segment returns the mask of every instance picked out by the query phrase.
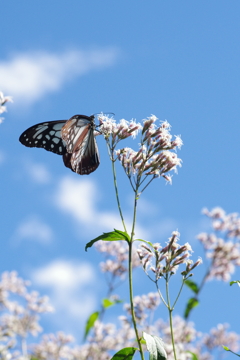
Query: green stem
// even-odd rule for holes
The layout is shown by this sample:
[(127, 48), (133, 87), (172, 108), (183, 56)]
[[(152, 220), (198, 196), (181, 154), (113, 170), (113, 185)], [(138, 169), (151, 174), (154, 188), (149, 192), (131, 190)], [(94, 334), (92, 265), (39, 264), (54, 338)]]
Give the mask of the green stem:
[(155, 179), (154, 175), (149, 182), (145, 185), (141, 191), (141, 193), (145, 190), (150, 183)]
[(158, 283), (157, 281), (154, 281), (159, 295), (162, 301), (167, 308), (168, 308), (168, 304), (166, 303), (162, 294), (159, 288)]
[(144, 360), (144, 355), (143, 351), (142, 346), (138, 332), (136, 321), (135, 313), (134, 309), (133, 298), (132, 269), (132, 250), (133, 244), (134, 232), (136, 221), (137, 200), (137, 188), (135, 194), (134, 208), (133, 221), (131, 235), (131, 239), (129, 243), (129, 285), (130, 301), (132, 320), (133, 324), (137, 341), (139, 348), (141, 359)]
[(115, 191), (118, 207), (119, 212), (122, 222), (124, 229), (125, 232), (127, 232), (126, 226), (124, 220), (124, 219), (121, 208), (120, 201), (118, 193), (118, 189), (117, 184), (116, 174), (115, 163), (113, 159), (113, 153), (111, 159), (112, 165), (113, 177), (114, 181), (114, 185)]
[(173, 329), (172, 318), (172, 314), (173, 308), (171, 306), (169, 291), (168, 284), (168, 277), (167, 275), (166, 282), (166, 294), (168, 306), (169, 318), (170, 325), (171, 337), (172, 345), (173, 347), (174, 359), (177, 360), (175, 345)]
[[(215, 258), (212, 258), (212, 260), (208, 267), (206, 272), (198, 288), (198, 292), (196, 298), (197, 300), (199, 295), (199, 294), (203, 287), (207, 279), (207, 277), (208, 277), (212, 266), (213, 266)], [(206, 249), (205, 251), (205, 258), (206, 256)]]
[(183, 288), (184, 283), (186, 279), (183, 279), (182, 282), (182, 284), (179, 291), (175, 301), (172, 307), (172, 311), (173, 310), (177, 302)]
[(198, 290), (197, 297), (198, 299), (199, 294), (203, 287), (210, 272), (210, 271), (212, 264), (212, 262), (209, 266), (209, 267), (200, 284)]

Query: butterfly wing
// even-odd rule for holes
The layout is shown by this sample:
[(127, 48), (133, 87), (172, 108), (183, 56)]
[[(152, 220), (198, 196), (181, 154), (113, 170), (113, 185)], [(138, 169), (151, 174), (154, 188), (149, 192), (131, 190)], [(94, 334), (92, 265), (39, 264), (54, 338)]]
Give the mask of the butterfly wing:
[(43, 148), (47, 150), (60, 155), (64, 155), (66, 152), (66, 145), (63, 140), (61, 134), (62, 127), (66, 124), (67, 120), (56, 120), (58, 121), (53, 121), (40, 123), (33, 126), (29, 128), (20, 135), (19, 141), (24, 145), (28, 147), (34, 147)]
[(63, 160), (66, 167), (79, 174), (89, 174), (97, 169), (100, 163), (97, 145), (94, 134), (95, 125), (94, 120), (94, 116), (76, 115), (67, 120), (61, 120), (39, 123), (29, 128), (21, 134), (19, 141), (24, 145), (28, 147), (34, 147), (43, 148), (46, 150), (63, 156)]
[(92, 129), (90, 129), (86, 135), (82, 143), (80, 143), (80, 139), (79, 138), (79, 143), (74, 150), (72, 155), (71, 162), (73, 168), (75, 172), (81, 174), (81, 175), (85, 174), (89, 174), (94, 171), (96, 170), (100, 163), (100, 161), (98, 149), (95, 137)]
[(62, 138), (66, 144), (67, 153), (63, 157), (64, 164), (75, 172), (82, 175), (85, 174), (89, 174), (97, 169), (100, 163), (98, 149), (94, 134), (95, 125), (94, 120), (94, 116), (89, 117), (81, 115), (76, 115), (69, 119), (63, 127), (62, 130)]

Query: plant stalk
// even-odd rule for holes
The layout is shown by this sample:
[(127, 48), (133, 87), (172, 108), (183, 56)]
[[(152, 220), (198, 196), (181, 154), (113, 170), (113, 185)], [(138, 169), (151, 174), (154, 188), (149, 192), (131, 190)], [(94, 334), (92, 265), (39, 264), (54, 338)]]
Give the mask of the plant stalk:
[(136, 221), (137, 200), (137, 194), (138, 186), (136, 189), (135, 195), (134, 208), (133, 221), (131, 235), (131, 239), (129, 243), (129, 285), (130, 301), (132, 320), (139, 348), (141, 359), (144, 360), (144, 355), (137, 327), (135, 314), (133, 300), (133, 294), (132, 275), (132, 250), (134, 234), (135, 227)]
[(172, 307), (172, 311), (173, 310), (179, 298), (184, 285), (185, 279), (183, 279), (182, 282), (181, 286), (175, 301)]
[(166, 284), (166, 293), (168, 308), (169, 315), (169, 319), (171, 335), (172, 347), (173, 347), (174, 359), (177, 360), (175, 345), (173, 329), (172, 318), (172, 314), (173, 308), (171, 306), (169, 291), (168, 284), (168, 275), (167, 273)]
[(118, 193), (118, 189), (117, 184), (116, 174), (115, 163), (113, 159), (113, 153), (111, 159), (112, 165), (113, 177), (114, 181), (114, 185), (115, 191), (117, 202), (119, 212), (122, 222), (124, 229), (125, 232), (127, 233), (126, 225), (125, 224), (124, 219), (121, 208), (120, 201)]

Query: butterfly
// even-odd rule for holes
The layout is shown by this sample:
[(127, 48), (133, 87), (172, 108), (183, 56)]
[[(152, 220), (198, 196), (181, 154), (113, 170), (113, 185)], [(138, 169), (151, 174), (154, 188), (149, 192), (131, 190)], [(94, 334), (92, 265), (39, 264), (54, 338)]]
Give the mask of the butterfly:
[(94, 116), (76, 115), (67, 120), (59, 120), (39, 123), (29, 128), (22, 133), (19, 139), (22, 144), (28, 147), (36, 147), (45, 149), (52, 152), (63, 156), (63, 161), (66, 167), (70, 168), (73, 171), (81, 175), (87, 174), (87, 175), (96, 170), (100, 163), (98, 148), (94, 133), (96, 127), (94, 119)]

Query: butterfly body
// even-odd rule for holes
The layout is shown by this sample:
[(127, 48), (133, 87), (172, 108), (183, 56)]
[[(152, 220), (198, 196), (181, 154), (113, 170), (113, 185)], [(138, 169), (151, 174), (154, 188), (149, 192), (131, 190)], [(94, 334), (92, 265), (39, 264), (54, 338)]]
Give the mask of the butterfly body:
[(96, 170), (100, 163), (100, 161), (97, 144), (94, 134), (95, 127), (94, 116), (76, 115), (67, 120), (60, 120), (40, 123), (33, 126), (23, 132), (19, 139), (22, 144), (28, 147), (39, 147), (63, 156), (64, 165), (73, 171), (81, 175), (88, 174)]

